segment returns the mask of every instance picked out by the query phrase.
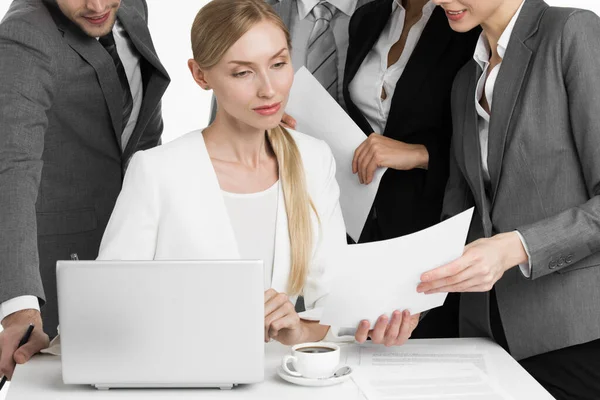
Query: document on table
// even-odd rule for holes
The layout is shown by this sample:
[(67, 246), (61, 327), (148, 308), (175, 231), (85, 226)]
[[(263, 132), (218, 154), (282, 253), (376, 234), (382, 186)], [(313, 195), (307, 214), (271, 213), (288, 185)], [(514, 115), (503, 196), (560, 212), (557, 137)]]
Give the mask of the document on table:
[(370, 321), (372, 328), (379, 316), (383, 314), (389, 315), (395, 310), (407, 309), (413, 314), (443, 305), (447, 293), (441, 293), (426, 295), (416, 291), (422, 273), (451, 262), (462, 255), (473, 212), (472, 208), (456, 216), (427, 229), (403, 237), (370, 243), (350, 245), (339, 255), (337, 276), (330, 293), (325, 300), (321, 324), (334, 326), (340, 328), (356, 328), (361, 320), (365, 319)]
[(348, 234), (357, 242), (370, 211), (382, 177), (386, 169), (382, 168), (377, 169), (372, 182), (368, 185), (359, 184), (358, 176), (352, 173), (352, 162), (355, 150), (366, 138), (364, 133), (312, 75), (306, 68), (302, 67), (297, 71), (285, 111), (297, 121), (297, 130), (301, 132), (325, 141), (331, 149), (336, 162), (336, 178), (340, 188), (340, 204)]
[(455, 349), (441, 349), (436, 346), (408, 345), (396, 348), (359, 347), (359, 367), (353, 375), (353, 379), (365, 397), (369, 400), (424, 399), (499, 400), (507, 400), (512, 399), (486, 373), (489, 364), (487, 361), (488, 355), (473, 348), (459, 346)]
[(443, 366), (420, 365), (416, 366), (402, 366), (365, 368), (359, 367), (353, 375), (353, 380), (365, 397), (369, 400), (415, 400), (419, 399), (452, 400), (507, 400), (512, 399), (497, 384), (471, 364), (447, 364)]

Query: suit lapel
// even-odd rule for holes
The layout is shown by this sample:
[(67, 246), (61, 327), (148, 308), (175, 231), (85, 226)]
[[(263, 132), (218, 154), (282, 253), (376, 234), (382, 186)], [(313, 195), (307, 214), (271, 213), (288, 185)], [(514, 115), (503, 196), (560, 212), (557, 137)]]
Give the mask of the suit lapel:
[(492, 206), (495, 200), (501, 174), (504, 152), (509, 134), (509, 130), (513, 116), (532, 56), (532, 51), (526, 46), (525, 41), (537, 31), (541, 17), (548, 6), (541, 0), (528, 0), (524, 4), (515, 26), (504, 57), (494, 89), (489, 131), (488, 154), (488, 167), (490, 172), (492, 193)]
[(122, 115), (123, 111), (121, 91), (118, 75), (114, 66), (114, 62), (108, 53), (96, 39), (88, 36), (78, 27), (65, 17), (53, 2), (46, 2), (47, 5), (59, 30), (63, 32), (64, 38), (70, 47), (76, 52), (95, 70), (99, 84), (104, 95), (106, 103), (110, 116), (113, 127), (115, 138), (120, 145), (121, 141), (122, 121)]
[(489, 201), (485, 193), (483, 181), (481, 151), (481, 145), (479, 137), (478, 120), (478, 116), (475, 105), (476, 84), (481, 76), (482, 71), (475, 61), (469, 61), (472, 67), (470, 77), (468, 83), (467, 97), (465, 100), (465, 106), (463, 126), (463, 156), (467, 178), (474, 193), (474, 197), (481, 215), (484, 231), (486, 236), (491, 236), (492, 227), (491, 225)]
[(144, 69), (144, 62), (141, 63), (142, 73), (146, 72), (147, 76), (144, 77), (144, 94), (139, 116), (135, 128), (123, 154), (123, 158), (126, 160), (133, 154), (149, 120), (159, 104), (161, 98), (169, 83), (169, 76), (161, 63), (157, 57), (147, 25), (141, 16), (132, 8), (126, 4), (122, 3), (118, 13), (118, 17), (125, 29), (130, 39), (143, 60), (147, 63), (148, 68)]
[[(390, 113), (384, 134), (387, 136), (393, 135), (398, 138), (397, 127), (401, 125), (396, 122), (410, 117), (405, 114), (405, 110), (409, 110), (409, 105), (419, 95), (418, 93), (423, 83), (432, 69), (437, 67), (437, 61), (442, 57), (450, 42), (452, 37), (452, 32), (449, 26), (444, 12), (441, 7), (436, 7), (421, 36), (410, 58), (402, 75), (397, 83), (395, 91), (393, 95), (391, 107), (392, 110), (398, 110), (400, 112)], [(387, 127), (394, 130), (388, 133)]]

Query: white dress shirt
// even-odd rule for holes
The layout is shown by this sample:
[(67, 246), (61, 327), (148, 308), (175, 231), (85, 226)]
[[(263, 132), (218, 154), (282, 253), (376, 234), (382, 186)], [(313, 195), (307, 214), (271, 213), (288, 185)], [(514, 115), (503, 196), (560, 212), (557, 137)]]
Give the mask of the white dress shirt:
[(248, 194), (240, 194), (227, 192), (222, 190), (224, 200), (234, 233), (241, 259), (256, 259), (263, 260), (265, 290), (271, 287), (274, 257), (276, 224), (279, 192), (280, 188), (279, 180), (273, 185), (264, 191)]
[[(337, 49), (338, 77), (338, 103), (344, 107), (343, 96), (343, 86), (341, 83), (343, 78), (349, 40), (348, 33), (350, 19), (356, 8), (358, 0), (327, 0), (331, 5), (335, 6), (338, 10), (331, 21), (331, 28), (333, 31)], [(319, 0), (297, 0), (297, 13), (294, 14), (290, 33), (292, 38), (292, 63), (295, 71), (305, 65), (307, 52), (308, 43), (315, 21), (314, 17), (311, 12), (314, 7), (319, 3)]]
[[(474, 55), (474, 59), (481, 68), (483, 72), (477, 84), (475, 99), (476, 108), (478, 116), (478, 125), (483, 176), (485, 183), (490, 185), (491, 179), (488, 166), (488, 145), (490, 120), (491, 116), (480, 104), (484, 92), (490, 110), (492, 110), (494, 88), (502, 63), (502, 61), (489, 72), (491, 50), (490, 45), (484, 33), (482, 32), (477, 43)], [(497, 50), (499, 57), (503, 59), (507, 48), (516, 22), (519, 16), (524, 3), (523, 2), (507, 26), (498, 41)], [(531, 273), (531, 263), (527, 264), (521, 264), (520, 268), (524, 276), (530, 277)], [(524, 239), (520, 233), (516, 231), (526, 251), (529, 259), (529, 253)]]
[(143, 83), (140, 65), (141, 60), (140, 56), (124, 28), (118, 19), (113, 28), (113, 33), (118, 53), (126, 73), (131, 91), (133, 102), (133, 107), (127, 125), (124, 130), (121, 137), (121, 146), (123, 152), (136, 126), (140, 111), (143, 99)]
[[(435, 8), (435, 4), (430, 1), (423, 7), (421, 19), (410, 29), (403, 52), (397, 62), (388, 68), (388, 55), (393, 45), (399, 40), (404, 28), (406, 13), (405, 8), (395, 1), (392, 5), (392, 13), (376, 44), (367, 55), (349, 86), (349, 92), (354, 102), (368, 121), (375, 133), (384, 133), (396, 85), (402, 75), (411, 56)], [(386, 99), (381, 98), (382, 90), (386, 91)]]
[[(121, 145), (123, 151), (135, 128), (140, 111), (143, 98), (143, 84), (140, 66), (140, 56), (121, 23), (117, 19), (113, 29), (113, 34), (119, 56), (124, 67), (132, 94), (133, 106), (128, 123), (122, 134)], [(25, 295), (11, 299), (0, 304), (0, 321), (9, 315), (15, 312), (27, 309), (40, 310), (37, 296)]]

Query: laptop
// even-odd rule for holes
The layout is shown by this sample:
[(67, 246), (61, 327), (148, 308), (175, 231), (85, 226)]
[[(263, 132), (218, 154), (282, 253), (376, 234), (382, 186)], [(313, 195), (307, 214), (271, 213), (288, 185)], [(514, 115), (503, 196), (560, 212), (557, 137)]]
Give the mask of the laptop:
[(214, 387), (229, 389), (236, 385), (261, 382), (264, 378), (264, 282), (262, 261), (244, 260), (212, 261), (58, 261), (57, 268), (58, 302), (60, 327), (63, 380), (65, 384), (89, 384), (99, 389), (120, 388), (187, 388)]

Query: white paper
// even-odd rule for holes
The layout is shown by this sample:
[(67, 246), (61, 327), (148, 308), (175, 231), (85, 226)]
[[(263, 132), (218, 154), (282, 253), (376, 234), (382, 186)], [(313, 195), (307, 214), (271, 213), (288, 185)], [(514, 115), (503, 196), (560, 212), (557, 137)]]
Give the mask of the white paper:
[(511, 399), (489, 375), (490, 360), (489, 353), (478, 351), (476, 346), (445, 346), (414, 344), (410, 342), (404, 346), (391, 348), (370, 345), (360, 346), (357, 353), (359, 367), (353, 377), (354, 381), (368, 400), (395, 399), (450, 399), (473, 400), (506, 400)]
[(367, 400), (414, 400), (418, 399), (491, 400), (507, 400), (511, 399), (496, 383), (471, 364), (461, 364), (431, 365), (419, 364), (421, 365), (375, 367), (367, 368), (359, 367), (353, 374), (353, 380)]
[(471, 369), (472, 366), (485, 374), (489, 374), (489, 368), (492, 364), (489, 360), (489, 353), (478, 351), (476, 346), (453, 346), (452, 348), (433, 345), (428, 345), (414, 344), (410, 342), (402, 346), (389, 348), (380, 346), (370, 345), (359, 347), (357, 363), (362, 367), (417, 367), (421, 366), (430, 367), (439, 367), (448, 368), (444, 365), (451, 365), (455, 368), (463, 368)]
[(356, 328), (361, 320), (369, 320), (372, 328), (379, 316), (383, 314), (390, 316), (394, 310), (408, 310), (414, 314), (442, 305), (447, 294), (441, 293), (426, 295), (416, 291), (422, 273), (453, 261), (462, 255), (473, 212), (473, 207), (463, 213), (427, 229), (403, 237), (370, 243), (350, 245), (340, 254), (338, 273), (331, 292), (325, 300), (321, 324), (339, 327)]
[(377, 169), (372, 182), (368, 185), (359, 184), (358, 176), (352, 173), (352, 163), (354, 152), (366, 138), (364, 133), (345, 112), (306, 68), (302, 67), (296, 72), (294, 82), (289, 97), (286, 112), (297, 121), (296, 129), (303, 133), (325, 141), (330, 147), (335, 158), (337, 171), (336, 178), (340, 188), (340, 204), (348, 234), (357, 242), (364, 226), (377, 192), (382, 177), (386, 169), (382, 168)]

